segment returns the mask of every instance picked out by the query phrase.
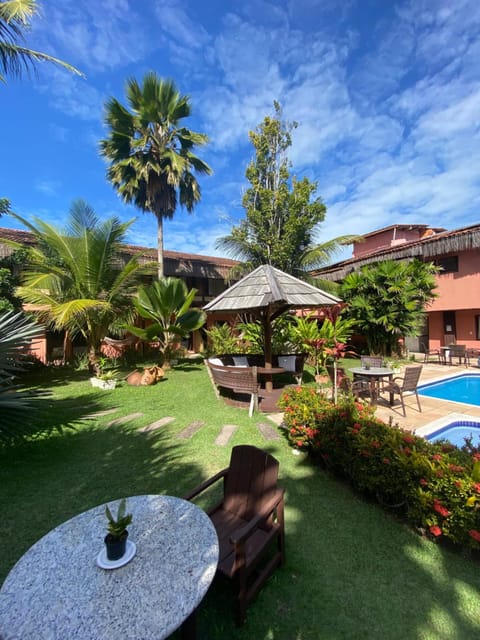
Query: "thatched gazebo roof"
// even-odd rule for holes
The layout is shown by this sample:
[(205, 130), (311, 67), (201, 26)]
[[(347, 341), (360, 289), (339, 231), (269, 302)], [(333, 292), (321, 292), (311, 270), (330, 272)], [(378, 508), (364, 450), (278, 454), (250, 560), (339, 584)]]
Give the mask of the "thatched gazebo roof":
[(312, 308), (326, 306), (331, 306), (342, 302), (339, 298), (277, 269), (269, 265), (261, 265), (202, 308), (208, 313), (239, 313), (246, 312), (254, 314), (262, 320), (265, 340), (265, 367), (271, 366), (272, 359), (271, 342), (271, 322), (280, 315), (290, 309)]

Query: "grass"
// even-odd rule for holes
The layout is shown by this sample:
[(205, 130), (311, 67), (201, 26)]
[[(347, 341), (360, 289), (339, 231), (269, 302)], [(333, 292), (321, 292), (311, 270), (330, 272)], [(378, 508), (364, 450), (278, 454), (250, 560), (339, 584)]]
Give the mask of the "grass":
[[(0, 556), (0, 580), (4, 579), (16, 560), (40, 537), (65, 520), (100, 503), (135, 494), (158, 493), (180, 496), (228, 463), (231, 446), (246, 442), (265, 448), (280, 460), (281, 483), (286, 489), (287, 564), (270, 579), (249, 611), (246, 625), (238, 630), (233, 625), (231, 589), (220, 581), (213, 584), (199, 611), (199, 639), (319, 640), (361, 639), (370, 640), (445, 640), (478, 638), (480, 633), (480, 570), (477, 562), (419, 537), (389, 514), (368, 503), (309, 461), (305, 455), (294, 456), (285, 440), (265, 441), (255, 425), (266, 418), (257, 414), (250, 420), (246, 410), (231, 408), (216, 400), (204, 366), (188, 362), (169, 372), (163, 382), (151, 387), (130, 387), (125, 384), (113, 391), (98, 392), (92, 389), (85, 373), (54, 372), (41, 378), (43, 388), (54, 391), (42, 412), (42, 426), (52, 430), (27, 442), (0, 449), (0, 495), (2, 552)], [(236, 433), (226, 448), (213, 444), (224, 424), (239, 425)], [(204, 421), (206, 425), (189, 440), (178, 439), (179, 432), (196, 419)], [(155, 432), (141, 433), (138, 428), (165, 416), (175, 417), (174, 421)], [(123, 426), (107, 426), (114, 418), (140, 412), (144, 415)], [(117, 409), (116, 413), (88, 420), (80, 417), (105, 409)]]

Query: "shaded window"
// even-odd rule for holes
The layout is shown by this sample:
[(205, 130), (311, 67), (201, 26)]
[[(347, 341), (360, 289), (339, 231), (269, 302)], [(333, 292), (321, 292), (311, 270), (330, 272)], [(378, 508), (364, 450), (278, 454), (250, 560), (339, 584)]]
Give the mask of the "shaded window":
[(480, 340), (480, 315), (476, 315), (475, 318), (476, 335), (476, 339), (479, 340)]
[(458, 272), (458, 256), (444, 256), (433, 261), (435, 265), (441, 268), (440, 275), (444, 273), (451, 273)]

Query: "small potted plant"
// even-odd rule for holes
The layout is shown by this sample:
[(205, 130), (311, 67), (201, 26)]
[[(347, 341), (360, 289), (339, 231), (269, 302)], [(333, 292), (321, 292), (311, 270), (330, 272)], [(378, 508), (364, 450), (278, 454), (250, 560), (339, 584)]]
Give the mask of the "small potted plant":
[(118, 560), (125, 554), (128, 535), (128, 531), (126, 527), (132, 522), (132, 514), (126, 514), (126, 499), (122, 498), (118, 508), (116, 517), (114, 517), (107, 504), (105, 511), (108, 521), (107, 530), (108, 532), (104, 540), (106, 545), (106, 553), (108, 560)]
[(101, 356), (97, 363), (97, 371), (95, 377), (90, 378), (92, 386), (104, 389), (114, 389), (117, 381), (116, 377), (118, 372), (115, 368), (111, 368), (110, 362), (108, 358)]

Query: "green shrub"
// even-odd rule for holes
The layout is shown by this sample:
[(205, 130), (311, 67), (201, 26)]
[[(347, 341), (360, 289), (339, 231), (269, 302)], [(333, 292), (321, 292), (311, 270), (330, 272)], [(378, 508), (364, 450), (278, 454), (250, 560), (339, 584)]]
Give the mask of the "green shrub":
[(335, 405), (312, 389), (298, 387), (285, 391), (281, 400), (288, 440), (293, 446), (309, 452), (324, 463), (333, 472), (349, 479), (353, 486), (384, 506), (401, 507), (405, 516), (411, 525), (434, 538), (442, 537), (454, 543), (480, 549), (480, 453), (468, 444), (460, 449), (446, 442), (432, 443), (397, 428), (391, 427), (375, 417), (373, 408), (368, 404), (348, 398)]

